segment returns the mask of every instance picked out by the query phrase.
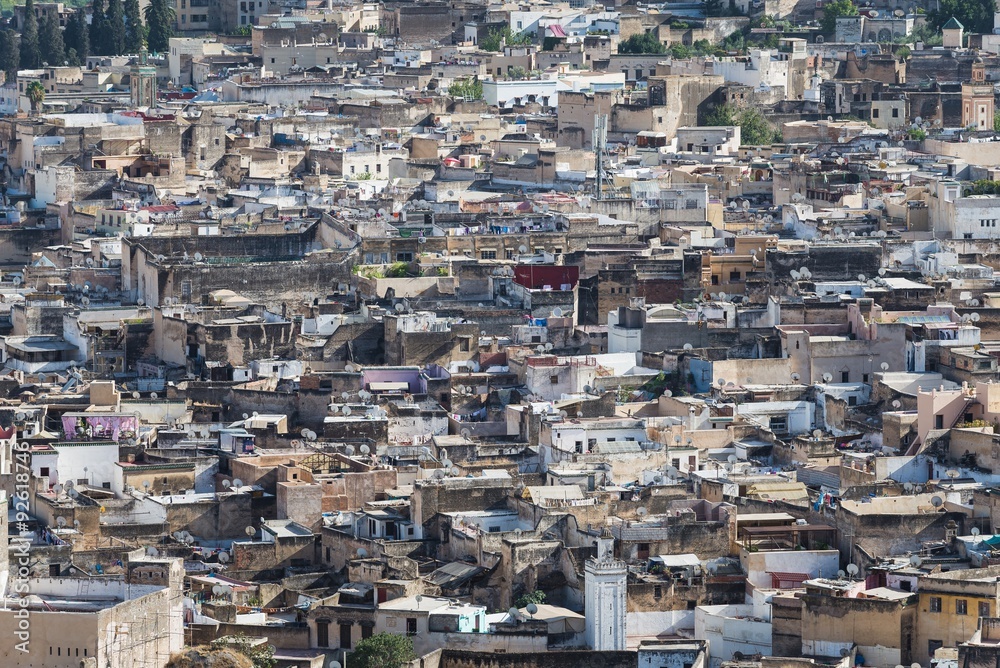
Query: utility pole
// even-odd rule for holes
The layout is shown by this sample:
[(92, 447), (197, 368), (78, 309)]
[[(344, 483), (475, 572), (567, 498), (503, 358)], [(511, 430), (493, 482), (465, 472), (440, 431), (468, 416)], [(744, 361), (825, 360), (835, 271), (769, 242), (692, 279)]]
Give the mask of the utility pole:
[(595, 193), (595, 198), (599, 200), (603, 198), (604, 176), (604, 155), (606, 146), (607, 130), (607, 114), (601, 114), (596, 117), (595, 122), (595, 126), (592, 137), (592, 143), (596, 158)]

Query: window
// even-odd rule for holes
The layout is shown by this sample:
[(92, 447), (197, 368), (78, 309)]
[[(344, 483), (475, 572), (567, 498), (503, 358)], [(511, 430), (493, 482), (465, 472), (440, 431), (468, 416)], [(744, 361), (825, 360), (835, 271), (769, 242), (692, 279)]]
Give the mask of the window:
[(730, 272), (729, 280), (732, 281), (738, 281), (741, 279), (741, 275), (739, 271), (738, 270), (734, 270)]
[(492, 260), (497, 258), (497, 254), (495, 250), (484, 250), (480, 252), (481, 260)]
[(841, 374), (841, 382), (846, 383), (850, 382), (849, 381), (849, 371), (842, 371)]
[(879, 118), (879, 109), (875, 108), (872, 111), (872, 118), (875, 119)]
[(940, 597), (932, 596), (929, 600), (929, 611), (937, 613), (941, 611), (942, 604), (942, 600)]
[(325, 620), (317, 620), (317, 643), (318, 647), (329, 647), (329, 622)]
[(39, 473), (41, 477), (47, 477), (50, 475), (50, 471), (49, 467), (41, 467), (40, 469), (40, 473)]
[(468, 352), (470, 348), (470, 337), (459, 337), (459, 348), (461, 352)]
[(341, 623), (340, 626), (340, 648), (345, 649), (351, 649), (352, 645), (351, 632), (353, 625)]
[(396, 252), (396, 262), (413, 262), (413, 252)]
[(654, 588), (654, 599), (658, 599), (662, 598), (662, 586), (660, 585), (655, 585)]
[(955, 604), (955, 615), (967, 615), (967, 599), (956, 599)]
[(551, 375), (550, 378), (550, 383), (554, 385), (558, 383), (559, 379), (558, 375)]
[(406, 634), (409, 636), (413, 636), (417, 634), (417, 618), (406, 618)]
[(897, 108), (893, 108), (892, 111), (892, 117), (894, 118), (898, 118), (899, 116), (899, 109)]
[(981, 617), (990, 617), (990, 605), (988, 601), (980, 601), (978, 604), (978, 615)]
[(685, 208), (690, 210), (698, 208), (697, 203), (697, 201), (693, 199), (688, 199), (685, 203)]

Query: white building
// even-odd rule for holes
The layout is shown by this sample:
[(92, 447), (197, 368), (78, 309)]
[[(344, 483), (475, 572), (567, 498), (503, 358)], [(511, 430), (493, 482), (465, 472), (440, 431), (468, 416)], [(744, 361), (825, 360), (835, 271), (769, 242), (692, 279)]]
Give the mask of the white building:
[(973, 195), (962, 197), (962, 186), (956, 181), (940, 181), (937, 185), (937, 197), (932, 198), (930, 210), (932, 228), (936, 237), (958, 239), (980, 239), (993, 240), (1000, 239), (1000, 197), (991, 195)]
[(714, 62), (713, 73), (724, 77), (726, 83), (736, 83), (757, 88), (768, 88), (781, 86), (788, 90), (788, 84), (789, 62), (771, 51), (759, 49), (751, 49), (748, 57), (728, 57), (720, 58)]
[(614, 539), (606, 528), (604, 533), (597, 540), (597, 558), (587, 560), (585, 566), (585, 588), (586, 644), (595, 651), (622, 651), (626, 650), (627, 626), (626, 603), (627, 565), (614, 557)]

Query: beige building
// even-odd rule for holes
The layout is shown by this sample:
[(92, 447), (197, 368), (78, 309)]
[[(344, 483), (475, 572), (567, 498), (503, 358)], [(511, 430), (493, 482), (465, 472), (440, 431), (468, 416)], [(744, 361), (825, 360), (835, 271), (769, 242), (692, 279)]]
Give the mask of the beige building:
[(916, 642), (913, 649), (912, 659), (926, 666), (938, 648), (945, 647), (955, 647), (970, 640), (978, 629), (979, 617), (991, 617), (997, 614), (1000, 597), (1000, 565), (985, 568), (933, 573), (920, 577), (918, 581), (919, 605)]
[[(183, 567), (179, 560), (150, 560), (147, 562), (130, 562), (132, 577), (50, 577), (11, 582), (15, 585), (23, 583), (31, 593), (24, 598), (8, 596), (0, 613), (0, 632), (7, 639), (0, 648), (0, 666), (31, 666), (35, 668), (60, 668), (92, 666), (103, 668), (131, 668), (135, 666), (164, 667), (171, 654), (183, 647)], [(28, 609), (29, 638), (18, 646), (15, 632), (24, 625), (17, 612)]]

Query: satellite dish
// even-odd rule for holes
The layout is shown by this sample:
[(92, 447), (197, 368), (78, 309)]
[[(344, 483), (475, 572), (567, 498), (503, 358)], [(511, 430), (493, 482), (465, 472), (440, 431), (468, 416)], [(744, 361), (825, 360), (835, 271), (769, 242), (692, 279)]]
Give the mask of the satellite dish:
[(203, 260), (203, 256), (200, 252), (196, 252), (194, 255), (195, 261), (199, 262)]
[(370, 447), (366, 444), (362, 444), (360, 447), (360, 451), (361, 453), (366, 455), (370, 453)]
[(886, 371), (889, 369), (889, 365), (887, 362), (883, 362), (880, 364), (880, 368), (884, 371)]
[(362, 547), (359, 547), (356, 553), (359, 558), (364, 558), (368, 556), (368, 552), (366, 548)]
[(160, 554), (157, 548), (153, 546), (149, 546), (146, 550), (147, 555), (151, 557), (156, 557)]
[(233, 480), (232, 484), (234, 488), (238, 489), (242, 487), (243, 486), (243, 482), (242, 480), (237, 478)]
[(818, 429), (817, 429), (812, 432), (812, 433), (815, 438), (820, 438), (823, 434), (822, 430)]
[(552, 312), (553, 317), (561, 317), (563, 314), (561, 307), (555, 307)]
[(912, 555), (909, 560), (909, 563), (914, 567), (918, 567), (922, 565), (922, 558), (918, 555)]
[(531, 615), (537, 614), (538, 610), (538, 609), (537, 605), (533, 603), (529, 603), (526, 607), (526, 611)]
[(648, 509), (644, 507), (640, 507), (636, 509), (636, 514), (640, 517), (645, 517), (648, 513)]
[(727, 457), (727, 461), (731, 464), (735, 464), (739, 461), (737, 456), (732, 454)]
[(934, 507), (938, 508), (942, 506), (944, 502), (942, 498), (939, 496), (935, 496), (931, 498), (931, 503)]
[(970, 531), (971, 535), (976, 536), (980, 535), (980, 529), (977, 527), (972, 527)]
[(224, 564), (229, 562), (230, 558), (228, 552), (220, 552), (218, 556), (218, 558), (219, 562)]
[(347, 445), (345, 448), (345, 453), (349, 456), (353, 455), (355, 451), (355, 449), (353, 445)]
[(899, 409), (902, 405), (900, 401), (895, 399), (892, 403), (893, 408)]
[(843, 579), (847, 576), (845, 571), (841, 569), (840, 571), (839, 569), (837, 574), (839, 579)]
[(858, 574), (860, 569), (855, 563), (849, 563), (846, 568), (848, 575), (854, 576)]
[(823, 380), (828, 383), (832, 381), (833, 377), (832, 374), (828, 373), (824, 373), (823, 376)]

